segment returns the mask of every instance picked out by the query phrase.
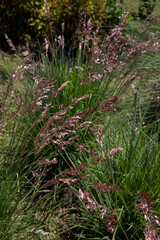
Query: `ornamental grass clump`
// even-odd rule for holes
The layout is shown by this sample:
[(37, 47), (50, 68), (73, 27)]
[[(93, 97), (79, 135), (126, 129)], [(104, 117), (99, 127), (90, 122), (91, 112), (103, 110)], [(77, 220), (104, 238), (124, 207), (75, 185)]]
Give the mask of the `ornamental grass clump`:
[[(115, 132), (108, 136), (107, 134), (111, 129), (107, 125), (107, 133), (104, 128), (102, 138), (98, 139), (96, 147), (95, 140), (91, 143), (94, 148), (90, 149), (91, 142), (86, 145), (78, 145), (76, 149), (80, 152), (80, 156), (77, 155), (76, 160), (81, 159), (86, 163), (83, 171), (75, 168), (75, 173), (74, 168), (66, 170), (65, 178), (65, 182), (72, 193), (77, 195), (80, 201), (77, 205), (80, 216), (80, 221), (75, 231), (77, 236), (81, 237), (82, 231), (84, 237), (90, 239), (98, 238), (119, 239), (142, 239), (148, 236), (154, 236), (153, 239), (157, 239), (159, 232), (159, 201), (158, 197), (159, 191), (159, 183), (157, 182), (159, 174), (159, 150), (153, 137), (150, 140), (146, 134), (146, 129), (141, 128), (140, 133), (136, 133), (134, 145), (132, 141), (132, 126), (128, 129), (129, 122), (126, 115), (125, 122), (125, 128), (122, 129), (122, 123), (115, 123)], [(114, 148), (104, 154), (106, 148), (117, 144), (116, 138), (120, 142), (123, 147)], [(58, 175), (56, 181), (48, 181), (49, 186), (60, 184)], [(79, 180), (77, 173), (85, 174), (85, 178)], [(147, 190), (153, 193), (156, 201), (151, 198), (150, 193), (144, 194)], [(124, 115), (122, 119), (117, 117), (116, 120), (123, 121)], [(152, 149), (148, 148), (152, 142)], [(136, 194), (140, 192), (141, 190), (142, 194)]]
[[(79, 216), (79, 223), (72, 222), (72, 226), (77, 230), (71, 234), (79, 240), (82, 233), (84, 239), (143, 239), (144, 235), (149, 236), (149, 231), (144, 229), (144, 225), (141, 215), (148, 216), (144, 209), (140, 213), (135, 196), (135, 192), (155, 192), (154, 199), (158, 196), (158, 176), (159, 153), (157, 139), (151, 135), (147, 135), (147, 128), (142, 127), (143, 116), (137, 110), (139, 106), (139, 94), (136, 79), (141, 77), (140, 71), (144, 61), (136, 69), (139, 55), (147, 56), (147, 49), (157, 51), (156, 36), (148, 38), (141, 42), (130, 37), (125, 38), (124, 27), (126, 20), (126, 15), (124, 15), (120, 24), (104, 38), (97, 38), (98, 31), (93, 31), (90, 19), (85, 25), (80, 37), (79, 50), (75, 59), (66, 59), (64, 52), (65, 39), (61, 36), (59, 43), (60, 54), (55, 52), (50, 60), (48, 59), (49, 41), (45, 39), (46, 47), (41, 55), (41, 61), (31, 65), (18, 67), (9, 78), (1, 93), (0, 112), (0, 138), (5, 166), (9, 165), (16, 169), (20, 177), (27, 170), (26, 179), (29, 187), (39, 194), (53, 193), (55, 202), (67, 190), (73, 197)], [(147, 225), (148, 229), (152, 229), (153, 225)], [(158, 214), (155, 214), (155, 221), (158, 220)], [(82, 57), (86, 52), (86, 58)], [(155, 235), (159, 233), (151, 232)], [(134, 80), (135, 84), (131, 86)]]
[[(67, 80), (58, 87), (56, 77), (49, 78), (51, 79), (38, 76), (36, 78), (36, 82), (32, 81), (26, 83), (26, 78), (32, 77), (31, 78), (35, 79), (35, 70), (36, 66), (32, 65), (26, 66), (19, 66), (13, 73), (8, 81), (8, 85), (4, 86), (4, 90), (2, 94), (1, 115), (1, 135), (4, 140), (7, 135), (10, 140), (7, 151), (7, 158), (14, 156), (21, 161), (23, 158), (27, 158), (29, 162), (33, 159), (39, 158), (40, 154), (44, 155), (44, 162), (45, 164), (46, 154), (50, 154), (51, 160), (49, 156), (49, 162), (52, 163), (52, 159), (58, 158), (63, 151), (72, 148), (73, 152), (75, 143), (81, 139), (84, 134), (87, 134), (87, 129), (92, 123), (91, 119), (94, 113), (99, 114), (99, 115), (103, 112), (112, 108), (117, 100), (118, 96), (108, 100), (104, 98), (94, 103), (92, 101), (90, 108), (87, 108), (87, 99), (92, 97), (89, 94), (78, 97), (71, 98), (71, 97), (66, 98), (70, 92), (69, 83)], [(28, 153), (27, 153), (29, 149), (30, 156), (27, 157)], [(81, 102), (85, 102), (82, 105)]]

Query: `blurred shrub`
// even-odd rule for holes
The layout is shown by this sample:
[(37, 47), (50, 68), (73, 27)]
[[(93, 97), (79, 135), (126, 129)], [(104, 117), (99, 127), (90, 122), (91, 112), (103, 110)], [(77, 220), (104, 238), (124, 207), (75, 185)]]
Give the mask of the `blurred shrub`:
[(122, 5), (123, 4), (119, 4), (115, 1), (117, 0), (107, 0), (105, 4), (106, 18), (107, 16), (106, 22), (107, 20), (107, 24), (112, 25), (110, 26), (116, 25), (120, 22), (120, 18), (124, 11), (124, 9)]
[(21, 4), (21, 1), (19, 0), (14, 1), (10, 0), (2, 0), (0, 4), (0, 32), (1, 36), (3, 33), (10, 33), (9, 36), (13, 38), (11, 39), (14, 40), (16, 34), (19, 39), (23, 39), (26, 29), (26, 20), (27, 16), (22, 6), (23, 5), (25, 5), (27, 1), (25, 0), (23, 2), (23, 4)]
[(149, 15), (153, 13), (155, 5), (156, 0), (144, 0), (146, 1), (141, 0), (141, 2), (139, 6), (139, 10), (138, 13), (140, 18), (144, 19), (148, 17)]
[(105, 11), (102, 5), (103, 0), (54, 0), (56, 1), (48, 0), (2, 0), (0, 4), (0, 34), (1, 36), (5, 33), (11, 38), (14, 44), (16, 44), (20, 41), (28, 39), (33, 39), (37, 38), (40, 40), (46, 36), (52, 35), (61, 33), (61, 24), (65, 21), (65, 31), (66, 39), (72, 38), (71, 37), (77, 28), (79, 21), (80, 12), (83, 12), (87, 20), (91, 17), (94, 25), (100, 25), (104, 22), (105, 16)]
[(31, 39), (33, 37), (38, 37), (44, 35), (45, 31), (46, 33), (48, 29), (48, 24), (47, 17), (45, 13), (44, 3), (43, 0), (34, 1), (32, 0), (3, 0), (0, 4), (0, 33), (1, 35), (5, 33), (11, 38), (14, 43), (27, 39)]

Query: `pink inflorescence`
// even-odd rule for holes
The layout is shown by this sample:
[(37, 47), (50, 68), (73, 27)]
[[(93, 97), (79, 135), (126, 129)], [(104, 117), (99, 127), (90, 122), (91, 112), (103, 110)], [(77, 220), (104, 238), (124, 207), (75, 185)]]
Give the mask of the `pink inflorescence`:
[(150, 193), (148, 192), (142, 192), (144, 193), (140, 194), (140, 203), (137, 204), (137, 208), (144, 217), (146, 224), (145, 228), (144, 229), (145, 236), (145, 240), (159, 240), (160, 238), (160, 220), (156, 214), (157, 214), (156, 212), (152, 210), (153, 204), (156, 201), (152, 199)]

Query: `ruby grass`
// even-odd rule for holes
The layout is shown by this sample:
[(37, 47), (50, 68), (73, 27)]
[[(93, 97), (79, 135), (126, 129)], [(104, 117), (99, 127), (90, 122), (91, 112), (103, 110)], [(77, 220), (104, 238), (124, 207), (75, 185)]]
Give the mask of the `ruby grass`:
[[(69, 227), (71, 223), (67, 220), (68, 227), (63, 232), (55, 233), (55, 238), (62, 235), (66, 232), (77, 239), (102, 239), (158, 239), (159, 233), (159, 175), (159, 133), (152, 134), (152, 129), (157, 124), (146, 124), (144, 112), (141, 112), (141, 101), (139, 101), (139, 93), (136, 80), (141, 76), (141, 71), (144, 65), (145, 57), (152, 52), (159, 54), (159, 41), (156, 34), (152, 38), (144, 31), (146, 39), (140, 38), (138, 41), (135, 35), (127, 37), (123, 31), (128, 14), (124, 14), (120, 24), (102, 39), (98, 39), (98, 31), (93, 31), (90, 19), (78, 32), (79, 46), (76, 60), (66, 60), (65, 55), (63, 29), (63, 24), (61, 41), (57, 42), (61, 58), (56, 57), (53, 45), (52, 61), (48, 61), (49, 39), (45, 39), (46, 46), (39, 62), (28, 66), (19, 66), (12, 74), (4, 86), (1, 94), (0, 113), (0, 127), (2, 166), (8, 168), (8, 176), (13, 175), (13, 183), (21, 185), (12, 195), (12, 187), (8, 193), (13, 198), (8, 203), (8, 207), (15, 202), (22, 188), (25, 190), (25, 178), (32, 194), (31, 205), (33, 199), (43, 193), (55, 196), (51, 206), (56, 206), (56, 197), (60, 196), (59, 192), (67, 190), (70, 197), (76, 201), (72, 203), (71, 210), (75, 203), (77, 208), (78, 223), (72, 222), (73, 232)], [(9, 236), (9, 227), (12, 221), (8, 219), (7, 228), (2, 224), (1, 233), (3, 239), (16, 236), (18, 229)], [(33, 227), (28, 233), (37, 235), (48, 231), (38, 232)], [(23, 199), (22, 195), (14, 209), (16, 214)], [(16, 51), (10, 39), (6, 36), (7, 41), (11, 48)], [(129, 102), (128, 107), (126, 97), (128, 92)], [(64, 204), (62, 199), (59, 204)], [(54, 238), (49, 232), (49, 237)], [(92, 43), (90, 48), (89, 41)], [(18, 176), (18, 180), (14, 180)]]

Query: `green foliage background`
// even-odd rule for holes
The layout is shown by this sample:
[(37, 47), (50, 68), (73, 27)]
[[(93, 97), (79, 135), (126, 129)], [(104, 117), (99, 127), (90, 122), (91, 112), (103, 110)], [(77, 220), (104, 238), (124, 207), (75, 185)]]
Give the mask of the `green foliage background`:
[[(62, 22), (65, 22), (65, 33), (70, 36), (74, 33), (79, 21), (79, 15), (82, 11), (88, 20), (91, 17), (94, 25), (100, 25), (105, 22), (106, 16), (104, 5), (104, 0), (54, 0), (56, 1), (49, 0), (43, 1), (45, 0), (2, 0), (0, 4), (0, 35), (5, 33), (16, 43), (23, 40), (39, 38), (40, 39), (44, 38), (44, 36), (48, 36), (52, 34), (61, 32), (61, 26)], [(49, 15), (47, 12), (47, 7), (49, 10)]]

